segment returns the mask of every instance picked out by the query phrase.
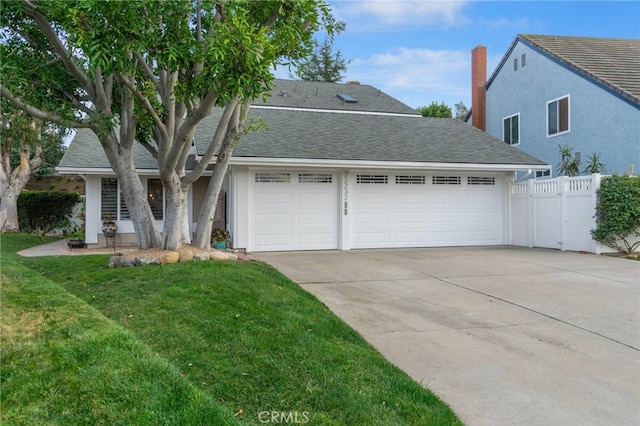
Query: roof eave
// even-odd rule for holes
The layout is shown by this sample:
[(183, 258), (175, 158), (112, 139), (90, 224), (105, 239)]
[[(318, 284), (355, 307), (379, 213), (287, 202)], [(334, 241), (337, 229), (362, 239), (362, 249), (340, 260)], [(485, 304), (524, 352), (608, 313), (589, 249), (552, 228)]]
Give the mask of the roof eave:
[(539, 170), (541, 171), (548, 170), (551, 166), (547, 164), (494, 164), (472, 163), (454, 163), (420, 162), (386, 161), (355, 160), (299, 159), (253, 157), (232, 157), (229, 164), (263, 167), (269, 166), (288, 167), (344, 168), (377, 169), (449, 170), (488, 171), (502, 171), (507, 172), (518, 171)]

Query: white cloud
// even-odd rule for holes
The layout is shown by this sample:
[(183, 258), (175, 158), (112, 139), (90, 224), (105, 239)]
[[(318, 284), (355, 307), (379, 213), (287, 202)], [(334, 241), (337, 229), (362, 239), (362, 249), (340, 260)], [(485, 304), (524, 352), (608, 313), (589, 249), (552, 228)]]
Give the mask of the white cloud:
[(367, 0), (365, 1), (331, 1), (333, 12), (336, 18), (346, 22), (348, 31), (369, 31), (373, 30), (382, 31), (389, 27), (397, 28), (398, 25), (422, 26), (452, 26), (467, 23), (468, 19), (461, 12), (467, 3), (463, 1), (448, 1), (444, 0), (438, 1), (405, 0), (401, 1), (381, 0)]
[(461, 50), (439, 50), (399, 48), (393, 51), (377, 54), (367, 58), (354, 59), (349, 66), (345, 81), (353, 80), (372, 85), (395, 97), (413, 107), (427, 105), (433, 101), (443, 101), (452, 107), (455, 102), (463, 101), (468, 105), (470, 96), (470, 52)]

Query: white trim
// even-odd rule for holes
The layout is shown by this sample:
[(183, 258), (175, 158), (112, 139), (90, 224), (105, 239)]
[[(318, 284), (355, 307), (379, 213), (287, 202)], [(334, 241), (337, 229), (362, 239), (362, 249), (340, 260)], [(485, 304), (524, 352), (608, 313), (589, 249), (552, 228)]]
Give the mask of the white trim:
[(416, 114), (400, 113), (373, 112), (356, 110), (357, 111), (338, 110), (307, 108), (284, 107), (268, 106), (260, 106), (252, 105), (251, 109), (277, 110), (294, 111), (318, 113), (350, 114), (365, 115), (383, 116), (400, 117), (411, 117), (422, 118), (422, 115), (416, 112)]
[(240, 157), (233, 157), (229, 162), (233, 165), (245, 165), (255, 167), (277, 166), (278, 167), (301, 167), (334, 168), (338, 167), (352, 169), (364, 168), (373, 169), (386, 169), (441, 170), (458, 170), (503, 171), (542, 170), (548, 169), (551, 165), (530, 165), (524, 164), (520, 165), (500, 164), (460, 163), (436, 163), (414, 162), (378, 161), (362, 160), (330, 160), (274, 158)]

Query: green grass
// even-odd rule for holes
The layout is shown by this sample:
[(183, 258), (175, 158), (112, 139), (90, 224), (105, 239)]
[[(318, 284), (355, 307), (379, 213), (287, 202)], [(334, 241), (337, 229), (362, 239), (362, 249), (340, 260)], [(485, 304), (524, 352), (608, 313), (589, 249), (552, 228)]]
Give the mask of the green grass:
[(46, 278), (11, 259), (3, 250), (10, 244), (3, 244), (1, 271), (1, 305), (0, 316), (2, 349), (0, 364), (1, 394), (0, 398), (2, 424), (30, 425), (37, 424), (126, 424), (137, 425), (160, 424), (235, 424), (233, 414), (180, 374), (176, 367), (156, 353), (120, 325), (106, 318), (96, 310)]
[[(358, 334), (346, 325), (314, 298), (268, 265), (251, 262), (202, 262), (134, 268), (107, 269), (107, 256), (18, 258), (15, 267), (38, 278), (73, 302), (66, 309), (76, 305), (86, 318), (78, 324), (88, 336), (97, 333), (96, 328), (105, 327), (128, 341), (143, 355), (130, 357), (128, 371), (142, 369), (153, 360), (163, 366), (162, 371), (184, 385), (197, 401), (228, 420), (229, 413), (240, 413), (235, 419), (259, 425), (266, 412), (292, 413), (312, 425), (443, 425), (460, 423), (451, 410), (435, 396), (388, 362)], [(108, 373), (110, 357), (99, 357), (91, 351), (74, 349), (76, 334), (65, 332), (67, 337), (50, 348), (48, 356), (61, 352), (80, 359)], [(108, 384), (115, 378), (98, 376), (86, 385), (91, 389), (64, 398), (81, 400), (93, 394), (99, 400), (114, 393)], [(5, 402), (6, 384), (3, 371), (2, 412), (28, 413), (16, 398)], [(145, 394), (158, 399), (157, 410), (165, 408), (167, 391), (144, 384)], [(137, 404), (109, 400), (102, 405), (114, 405), (113, 412), (128, 411), (131, 419), (135, 419)], [(50, 385), (41, 381), (40, 405), (52, 397)], [(74, 375), (71, 366), (77, 361), (68, 361), (69, 367), (51, 375)], [(64, 328), (64, 321), (52, 321), (51, 333)], [(14, 251), (20, 242), (2, 243), (3, 259), (7, 245)], [(115, 345), (118, 350), (131, 351), (130, 345)], [(196, 422), (169, 421), (173, 424), (208, 424)], [(18, 295), (29, 290), (23, 286), (16, 290)], [(60, 390), (57, 397), (63, 397), (67, 390)], [(62, 403), (71, 411), (74, 405)], [(7, 302), (3, 293), (3, 311)], [(51, 340), (43, 337), (43, 346)], [(225, 410), (216, 411), (219, 403)]]

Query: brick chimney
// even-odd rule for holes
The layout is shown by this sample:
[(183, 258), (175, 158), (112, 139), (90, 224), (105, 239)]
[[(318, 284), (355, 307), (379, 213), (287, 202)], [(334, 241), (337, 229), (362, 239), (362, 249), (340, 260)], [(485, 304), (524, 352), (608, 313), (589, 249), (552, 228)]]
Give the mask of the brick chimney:
[(472, 68), (471, 72), (472, 88), (472, 125), (484, 131), (486, 130), (486, 94), (485, 85), (487, 77), (486, 46), (478, 45), (472, 51)]

